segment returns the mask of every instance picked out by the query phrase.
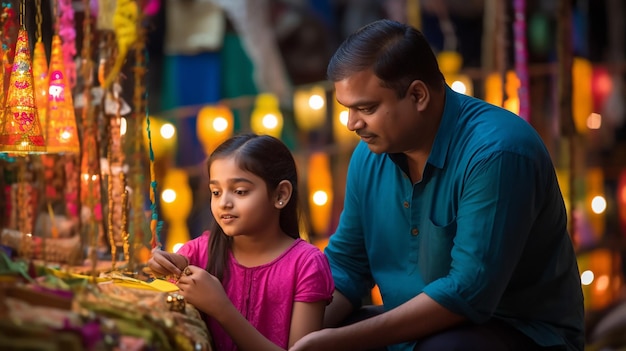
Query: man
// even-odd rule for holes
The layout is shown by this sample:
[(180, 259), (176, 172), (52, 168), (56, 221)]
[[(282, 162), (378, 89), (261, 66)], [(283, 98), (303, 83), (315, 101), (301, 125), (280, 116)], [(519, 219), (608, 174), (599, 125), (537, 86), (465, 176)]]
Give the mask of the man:
[[(291, 350), (361, 350), (384, 347), (390, 350), (583, 350), (583, 299), (575, 253), (566, 226), (566, 211), (550, 156), (540, 137), (528, 123), (512, 113), (474, 98), (456, 93), (446, 85), (433, 53), (423, 35), (413, 28), (390, 20), (380, 20), (365, 26), (347, 38), (331, 59), (327, 71), (329, 79), (334, 82), (337, 101), (349, 109), (348, 127), (363, 139), (353, 153), (348, 172), (344, 206), (338, 227), (325, 250), (337, 285), (333, 302), (326, 308), (326, 329), (306, 335)], [(384, 303), (385, 312), (346, 326), (337, 327), (344, 318), (360, 307), (360, 303), (375, 283), (379, 286)]]

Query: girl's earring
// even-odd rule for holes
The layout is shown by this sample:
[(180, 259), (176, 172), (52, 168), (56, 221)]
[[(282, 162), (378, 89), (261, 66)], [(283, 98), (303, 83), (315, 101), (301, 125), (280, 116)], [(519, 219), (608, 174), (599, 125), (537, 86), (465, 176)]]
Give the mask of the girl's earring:
[(279, 205), (282, 206), (283, 205), (283, 201), (279, 201)]

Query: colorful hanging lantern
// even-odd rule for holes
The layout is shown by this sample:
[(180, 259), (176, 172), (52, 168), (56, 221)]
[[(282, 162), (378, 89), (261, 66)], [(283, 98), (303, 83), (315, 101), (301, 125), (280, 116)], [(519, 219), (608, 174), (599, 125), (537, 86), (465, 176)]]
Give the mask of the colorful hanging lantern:
[(594, 112), (602, 113), (604, 109), (605, 104), (610, 94), (613, 89), (613, 82), (607, 68), (602, 66), (597, 66), (592, 68), (592, 90), (593, 108)]
[(484, 99), (485, 101), (494, 105), (502, 107), (516, 114), (519, 114), (520, 102), (518, 93), (520, 85), (520, 82), (515, 71), (510, 70), (506, 72), (505, 78), (506, 80), (505, 84), (506, 100), (503, 96), (502, 78), (499, 73), (492, 73), (487, 76), (485, 80), (485, 95)]
[(575, 127), (578, 133), (582, 134), (586, 134), (588, 130), (587, 125), (587, 119), (593, 111), (592, 80), (593, 68), (589, 60), (579, 57), (575, 57), (573, 61), (572, 70), (572, 80), (573, 84), (572, 93), (572, 113)]
[(497, 106), (502, 107), (503, 99), (503, 92), (501, 75), (496, 72), (488, 74), (485, 80), (485, 93), (484, 100), (489, 103)]
[(305, 131), (310, 131), (322, 127), (326, 121), (326, 92), (322, 86), (317, 85), (309, 89), (297, 89), (294, 93), (294, 116), (298, 127)]
[(332, 178), (330, 167), (330, 162), (328, 154), (321, 152), (315, 152), (310, 156), (308, 166), (308, 184), (309, 206), (312, 227), (315, 234), (325, 236), (328, 231), (332, 214), (333, 193)]
[[(46, 117), (48, 105), (48, 91), (49, 87), (48, 72), (48, 64), (44, 44), (41, 40), (38, 40), (35, 45), (33, 53), (33, 64), (34, 88), (38, 113), (42, 130), (47, 131), (47, 117)], [(46, 136), (44, 132), (44, 137)]]
[(262, 93), (257, 96), (254, 109), (252, 112), (250, 122), (252, 131), (258, 134), (266, 134), (280, 139), (283, 126), (283, 117), (279, 107), (279, 103), (278, 99), (274, 94), (268, 93)]
[(513, 113), (519, 114), (520, 110), (520, 99), (518, 94), (521, 84), (521, 83), (515, 71), (509, 70), (506, 74), (506, 81), (505, 86), (506, 98), (503, 103), (503, 107)]
[(336, 98), (333, 97), (334, 102), (333, 107), (333, 134), (335, 143), (341, 148), (345, 150), (353, 149), (360, 139), (358, 135), (354, 132), (350, 131), (347, 127), (348, 120), (349, 114), (348, 109), (337, 102)]
[(176, 127), (172, 124), (161, 118), (149, 117), (150, 125), (150, 131), (148, 131), (148, 121), (146, 118), (143, 122), (143, 131), (144, 141), (146, 149), (150, 149), (151, 145), (155, 160), (161, 158), (174, 152), (175, 147), (177, 144), (177, 136)]
[(234, 127), (234, 120), (232, 112), (226, 105), (219, 104), (217, 105), (211, 105), (203, 107), (198, 113), (196, 131), (198, 138), (202, 143), (206, 154), (209, 156), (216, 147), (232, 135)]
[(585, 205), (586, 203), (584, 210), (588, 217), (593, 234), (593, 238), (595, 242), (599, 242), (604, 234), (605, 230), (605, 215), (606, 203), (604, 195), (604, 172), (600, 167), (587, 168), (586, 174)]
[(49, 70), (48, 106), (47, 119), (47, 130), (46, 137), (48, 152), (53, 153), (78, 153), (80, 149), (75, 113), (72, 96), (71, 88), (66, 74), (62, 49), (61, 39), (58, 35), (54, 35), (52, 39), (51, 50), (51, 60)]
[(473, 95), (473, 84), (471, 80), (467, 75), (461, 74), (459, 72), (462, 67), (462, 57), (458, 52), (450, 51), (442, 51), (437, 57), (440, 69), (444, 76), (447, 84), (455, 91), (467, 95)]
[(37, 112), (33, 82), (33, 76), (28, 35), (26, 29), (19, 29), (17, 38), (15, 55), (10, 77), (5, 104), (5, 108), (1, 115), (0, 136), (0, 152), (5, 152), (17, 154), (42, 153), (46, 151), (43, 133)]
[(188, 183), (188, 177), (186, 171), (179, 169), (169, 169), (164, 178), (160, 203), (164, 219), (168, 222), (168, 227), (165, 251), (174, 252), (179, 245), (187, 242), (190, 238), (186, 221), (192, 206), (192, 195), (190, 187)]

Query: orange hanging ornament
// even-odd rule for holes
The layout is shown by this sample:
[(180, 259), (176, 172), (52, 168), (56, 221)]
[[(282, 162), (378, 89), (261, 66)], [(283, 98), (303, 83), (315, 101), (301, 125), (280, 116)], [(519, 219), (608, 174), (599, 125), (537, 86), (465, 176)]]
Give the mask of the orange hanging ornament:
[(40, 39), (35, 44), (33, 52), (33, 68), (34, 84), (36, 103), (39, 119), (43, 131), (47, 129), (46, 115), (48, 104), (48, 90), (49, 86), (48, 73), (48, 64), (44, 44)]
[(4, 109), (1, 114), (0, 127), (0, 152), (4, 152), (16, 154), (41, 153), (45, 152), (46, 148), (36, 106), (33, 84), (33, 76), (29, 43), (27, 31), (23, 28), (18, 31), (14, 60), (11, 71)]
[(48, 105), (47, 118), (47, 132), (46, 137), (48, 152), (53, 153), (78, 153), (80, 148), (74, 107), (69, 82), (65, 74), (65, 68), (63, 56), (61, 39), (58, 35), (54, 35), (52, 39), (51, 52), (51, 59), (49, 73)]

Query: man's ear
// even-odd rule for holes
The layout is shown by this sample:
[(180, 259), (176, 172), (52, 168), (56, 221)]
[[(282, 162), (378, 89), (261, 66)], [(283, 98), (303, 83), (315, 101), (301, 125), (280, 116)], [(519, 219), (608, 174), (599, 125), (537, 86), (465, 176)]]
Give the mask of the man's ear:
[(427, 85), (423, 81), (419, 80), (414, 80), (410, 85), (406, 93), (409, 94), (411, 99), (416, 106), (418, 111), (422, 111), (426, 110), (430, 101), (430, 91)]
[(293, 187), (291, 183), (287, 180), (282, 180), (276, 188), (275, 193), (275, 198), (274, 205), (277, 209), (281, 209), (285, 207), (290, 200), (293, 191)]

